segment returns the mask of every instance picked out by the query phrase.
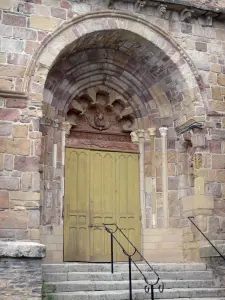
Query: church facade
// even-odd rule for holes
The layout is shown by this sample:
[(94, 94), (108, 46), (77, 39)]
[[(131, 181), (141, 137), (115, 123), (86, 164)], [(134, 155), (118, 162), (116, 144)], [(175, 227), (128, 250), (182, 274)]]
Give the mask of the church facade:
[[(212, 253), (202, 235), (190, 221), (189, 217), (209, 239), (222, 247), (225, 236), (225, 105), (225, 7), (223, 1), (182, 1), (163, 0), (155, 1), (40, 0), (22, 1), (0, 0), (0, 221), (0, 240), (4, 243), (13, 242), (17, 243), (32, 242), (46, 246), (45, 262), (81, 261), (96, 262), (110, 260), (110, 245), (107, 233), (102, 225), (115, 223), (120, 226), (148, 260), (156, 262), (199, 262), (210, 258)], [(116, 261), (124, 261), (123, 254), (116, 248)]]

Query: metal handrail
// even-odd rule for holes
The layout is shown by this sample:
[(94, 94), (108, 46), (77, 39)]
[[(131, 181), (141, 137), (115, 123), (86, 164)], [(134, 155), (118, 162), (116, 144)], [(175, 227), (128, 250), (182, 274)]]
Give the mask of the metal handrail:
[(210, 244), (215, 250), (224, 261), (225, 261), (225, 257), (224, 256), (216, 247), (216, 246), (212, 244), (212, 243), (209, 239), (201, 230), (195, 223), (192, 219), (194, 219), (194, 217), (188, 217), (189, 220), (197, 229), (204, 237)]
[[(124, 254), (128, 257), (129, 271), (129, 292), (130, 298), (128, 299), (132, 300), (132, 274), (131, 265), (132, 261), (133, 263), (138, 270), (142, 275), (146, 284), (144, 288), (145, 292), (148, 293), (151, 291), (151, 299), (154, 300), (154, 286), (160, 283), (158, 288), (161, 293), (162, 293), (164, 289), (164, 285), (162, 281), (161, 280), (159, 275), (143, 256), (134, 245), (128, 238), (124, 233), (118, 226), (116, 223), (107, 224), (103, 223), (103, 227), (104, 226), (106, 231), (110, 234), (111, 248), (111, 273), (114, 273), (114, 258), (113, 241), (115, 240), (117, 243), (121, 248)], [(150, 284), (147, 278), (143, 273), (136, 263), (132, 258), (136, 253), (138, 253), (142, 259), (149, 267), (154, 273), (157, 277), (155, 282)], [(115, 236), (114, 234), (118, 231), (117, 230), (121, 233), (133, 248), (134, 250), (132, 254), (128, 254), (127, 252)], [(115, 230), (113, 230), (107, 226), (115, 226)]]

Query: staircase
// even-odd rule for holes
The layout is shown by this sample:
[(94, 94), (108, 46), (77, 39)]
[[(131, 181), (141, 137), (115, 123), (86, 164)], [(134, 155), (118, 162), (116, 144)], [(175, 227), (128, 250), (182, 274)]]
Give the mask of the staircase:
[[(42, 291), (44, 300), (129, 300), (128, 263), (114, 263), (114, 275), (110, 271), (110, 264), (96, 263), (64, 263), (62, 264), (46, 264), (42, 266), (43, 280), (43, 287)], [(206, 265), (202, 263), (186, 264), (154, 264), (151, 265), (159, 274), (165, 286), (164, 292), (161, 294), (156, 286), (155, 291), (155, 299), (181, 299), (185, 300), (190, 299), (197, 300), (206, 299), (225, 300), (225, 288), (220, 288), (216, 286), (213, 280), (213, 274), (211, 270), (207, 269)], [(133, 265), (132, 268), (132, 277), (133, 299), (139, 300), (147, 299), (151, 299), (151, 295), (144, 292), (145, 283), (142, 276)], [(146, 264), (138, 263), (139, 267), (149, 280), (155, 280), (155, 275), (151, 272)]]

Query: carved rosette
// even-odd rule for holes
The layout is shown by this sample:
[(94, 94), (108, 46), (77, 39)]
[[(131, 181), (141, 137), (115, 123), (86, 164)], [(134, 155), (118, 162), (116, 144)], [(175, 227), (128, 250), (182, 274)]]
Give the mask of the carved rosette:
[[(100, 144), (107, 143), (111, 146), (117, 143), (131, 143), (130, 133), (136, 129), (136, 120), (133, 111), (126, 101), (114, 91), (103, 91), (99, 89), (90, 88), (75, 98), (69, 107), (67, 115), (67, 121), (72, 125), (70, 137), (77, 140), (86, 145), (89, 145), (91, 141)], [(74, 140), (69, 142), (74, 144)]]
[(124, 133), (128, 132), (129, 133), (134, 129), (135, 119), (133, 114), (130, 110), (126, 111), (126, 103), (122, 100), (118, 98), (112, 98), (109, 93), (98, 91), (95, 95), (85, 94), (73, 100), (67, 114), (67, 119), (75, 130), (84, 130), (100, 132), (109, 131), (107, 132), (117, 133), (119, 132)]

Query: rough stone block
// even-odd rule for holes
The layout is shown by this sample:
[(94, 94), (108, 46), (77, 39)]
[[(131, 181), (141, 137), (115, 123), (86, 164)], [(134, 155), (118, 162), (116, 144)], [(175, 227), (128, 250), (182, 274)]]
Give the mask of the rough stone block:
[(12, 131), (12, 136), (16, 138), (26, 138), (28, 135), (28, 126), (26, 125), (14, 125)]
[(14, 200), (31, 201), (39, 201), (40, 199), (40, 193), (34, 192), (26, 192), (20, 191), (16, 192), (12, 191), (11, 193), (10, 191), (10, 200)]
[(217, 78), (217, 81), (219, 85), (225, 86), (225, 74), (219, 74)]
[(7, 98), (6, 101), (6, 107), (9, 108), (26, 108), (27, 106), (27, 100), (23, 99), (17, 99), (11, 98)]
[(205, 43), (200, 42), (196, 42), (195, 44), (196, 48), (197, 51), (206, 52), (207, 52), (207, 44)]
[(52, 7), (51, 10), (51, 15), (54, 17), (66, 20), (66, 11), (65, 9)]
[(14, 83), (12, 78), (11, 78), (4, 77), (0, 78), (0, 89), (5, 90), (13, 90), (14, 88)]
[(39, 169), (39, 164), (40, 158), (38, 157), (19, 156), (18, 156), (15, 157), (14, 165), (14, 169), (19, 171), (26, 172), (37, 172)]
[(39, 16), (35, 15), (32, 15), (30, 18), (30, 27), (33, 28), (44, 30), (51, 30), (59, 24), (59, 22), (55, 18)]
[(5, 9), (6, 10), (11, 8), (12, 6), (12, 0), (1, 0), (0, 3), (0, 9)]
[(19, 120), (20, 118), (20, 114), (18, 110), (17, 109), (1, 108), (0, 109), (0, 120), (13, 121), (15, 122)]
[(10, 64), (17, 65), (21, 65), (26, 66), (28, 59), (28, 55), (21, 54), (15, 53), (9, 53), (7, 57), (7, 63)]
[(214, 198), (211, 196), (200, 195), (197, 195), (193, 196), (189, 196), (185, 198), (182, 199), (183, 207), (183, 214), (184, 212), (186, 216), (193, 216), (197, 213), (200, 213), (202, 209), (203, 210), (212, 210), (214, 207)]
[(24, 76), (25, 70), (26, 68), (24, 66), (16, 65), (0, 65), (0, 74), (3, 76), (14, 77), (18, 77), (20, 78)]
[(39, 172), (37, 173), (32, 173), (32, 191), (36, 191), (39, 192), (40, 190), (40, 174)]
[(39, 228), (40, 224), (40, 211), (38, 210), (30, 210), (28, 213), (28, 228), (32, 228), (36, 229)]
[(21, 27), (26, 27), (27, 23), (27, 18), (25, 16), (21, 15), (12, 14), (7, 12), (5, 12), (4, 11), (3, 16), (2, 24), (14, 26)]
[(27, 227), (28, 216), (27, 211), (18, 211), (8, 210), (6, 211), (0, 211), (0, 217), (1, 229), (26, 229)]
[(11, 135), (12, 129), (12, 123), (6, 122), (0, 122), (0, 136), (7, 136)]
[(45, 245), (40, 244), (31, 242), (17, 242), (19, 241), (7, 242), (1, 241), (0, 244), (0, 257), (29, 257), (40, 258), (45, 257)]
[[(0, 209), (8, 209), (9, 207), (9, 192), (7, 191), (0, 191)], [(1, 237), (1, 233), (0, 235)]]
[(212, 168), (215, 169), (225, 169), (225, 156), (223, 155), (218, 155), (214, 154), (213, 156), (212, 154)]
[(0, 176), (0, 189), (7, 190), (11, 190), (18, 191), (19, 187), (19, 179), (15, 177), (5, 176)]
[(5, 154), (4, 159), (4, 166), (5, 170), (11, 171), (12, 169), (13, 171), (14, 163), (14, 155), (9, 154)]
[(21, 185), (22, 191), (27, 191), (31, 190), (32, 184), (32, 173), (27, 172), (23, 172), (21, 178)]
[(3, 155), (5, 154), (1, 153), (0, 154), (0, 171), (3, 170), (4, 166), (4, 158), (3, 160), (4, 156)]
[(30, 55), (34, 54), (34, 53), (40, 44), (39, 42), (28, 40), (30, 41), (26, 41), (25, 46), (25, 52), (28, 54), (32, 54)]
[(36, 30), (25, 28), (20, 28), (14, 27), (13, 30), (13, 37), (24, 40), (36, 40), (37, 38), (37, 34)]
[(29, 139), (15, 138), (17, 139), (8, 138), (6, 142), (6, 144), (7, 152), (11, 154), (20, 155), (29, 155), (30, 153), (30, 141)]

